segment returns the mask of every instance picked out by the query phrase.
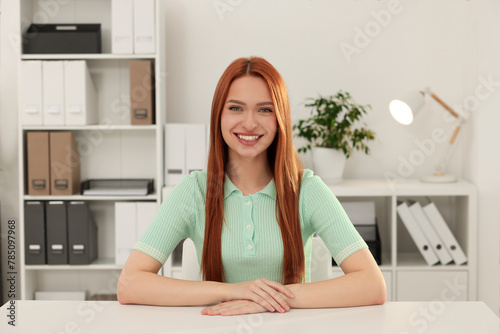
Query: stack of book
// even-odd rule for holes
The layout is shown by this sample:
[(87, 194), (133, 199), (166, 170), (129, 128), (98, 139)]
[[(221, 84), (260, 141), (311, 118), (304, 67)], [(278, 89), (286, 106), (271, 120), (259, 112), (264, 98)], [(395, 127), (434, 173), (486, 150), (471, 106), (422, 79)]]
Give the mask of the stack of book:
[(457, 265), (462, 265), (467, 262), (467, 258), (452, 232), (433, 202), (423, 207), (418, 201), (409, 205), (405, 202), (398, 204), (397, 210), (398, 214), (428, 265), (434, 265), (438, 264), (445, 265), (453, 262)]

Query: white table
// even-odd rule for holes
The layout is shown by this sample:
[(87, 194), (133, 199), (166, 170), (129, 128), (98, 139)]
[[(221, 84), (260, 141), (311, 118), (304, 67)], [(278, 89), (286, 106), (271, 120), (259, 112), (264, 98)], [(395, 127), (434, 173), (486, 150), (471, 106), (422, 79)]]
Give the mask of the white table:
[(0, 333), (52, 333), (204, 333), (233, 334), (267, 333), (271, 334), (320, 333), (392, 333), (401, 334), (424, 333), (464, 333), (468, 334), (499, 333), (499, 319), (483, 302), (389, 302), (380, 306), (328, 309), (293, 309), (284, 314), (274, 313), (225, 317), (219, 316), (204, 316), (200, 314), (202, 307), (163, 307), (132, 305), (122, 305), (117, 302), (81, 301), (15, 301), (15, 327), (8, 325), (10, 301), (0, 308)]

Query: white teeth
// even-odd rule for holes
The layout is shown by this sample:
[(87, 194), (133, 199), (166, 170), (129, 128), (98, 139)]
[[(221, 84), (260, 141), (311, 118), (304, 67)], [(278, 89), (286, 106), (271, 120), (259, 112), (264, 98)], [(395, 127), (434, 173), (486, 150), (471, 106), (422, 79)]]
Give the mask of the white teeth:
[(261, 136), (250, 136), (238, 135), (237, 133), (238, 138), (248, 141), (252, 141), (256, 140)]

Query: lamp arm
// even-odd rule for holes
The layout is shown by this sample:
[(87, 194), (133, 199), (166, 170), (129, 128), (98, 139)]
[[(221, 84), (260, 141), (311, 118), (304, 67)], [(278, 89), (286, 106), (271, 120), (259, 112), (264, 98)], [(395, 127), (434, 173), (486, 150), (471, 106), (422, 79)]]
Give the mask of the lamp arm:
[(430, 93), (431, 97), (435, 100), (445, 109), (456, 118), (458, 119), (459, 118), (459, 114), (456, 112), (442, 100), (435, 94), (434, 93)]
[(443, 175), (446, 170), (448, 159), (450, 155), (450, 152), (457, 137), (459, 132), (460, 132), (462, 123), (463, 123), (461, 118), (459, 118), (459, 123), (455, 128), (447, 144), (439, 161), (435, 167), (435, 171), (434, 175)]

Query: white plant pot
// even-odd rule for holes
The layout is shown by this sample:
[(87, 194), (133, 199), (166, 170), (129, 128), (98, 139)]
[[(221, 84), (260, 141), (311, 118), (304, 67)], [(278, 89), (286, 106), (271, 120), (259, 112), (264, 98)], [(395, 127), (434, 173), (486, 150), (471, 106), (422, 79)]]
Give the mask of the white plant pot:
[(312, 147), (312, 160), (314, 173), (320, 177), (326, 184), (333, 184), (337, 183), (341, 181), (344, 170), (346, 159), (346, 157), (342, 151), (330, 148), (316, 147)]

